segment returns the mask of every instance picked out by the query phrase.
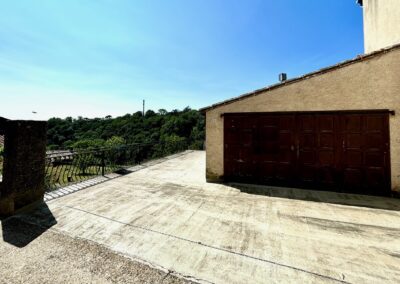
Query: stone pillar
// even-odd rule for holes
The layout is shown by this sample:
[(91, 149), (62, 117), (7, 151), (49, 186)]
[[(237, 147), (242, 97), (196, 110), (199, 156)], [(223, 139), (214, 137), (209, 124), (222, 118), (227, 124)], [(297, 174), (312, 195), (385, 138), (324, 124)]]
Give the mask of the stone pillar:
[(5, 139), (4, 148), (3, 179), (0, 185), (0, 216), (8, 216), (27, 208), (40, 204), (43, 200), (45, 188), (45, 163), (47, 122), (41, 121), (24, 121), (0, 120)]

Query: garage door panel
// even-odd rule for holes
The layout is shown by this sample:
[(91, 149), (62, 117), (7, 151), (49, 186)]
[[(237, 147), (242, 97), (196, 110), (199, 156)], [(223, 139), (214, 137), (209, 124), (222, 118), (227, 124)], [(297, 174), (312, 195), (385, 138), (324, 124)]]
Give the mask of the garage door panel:
[(292, 179), (294, 174), (293, 171), (293, 167), (289, 164), (288, 164), (281, 163), (277, 165), (276, 170), (276, 179), (280, 181), (290, 182)]
[(378, 189), (384, 187), (386, 184), (384, 168), (367, 168), (366, 172), (366, 176), (367, 182), (370, 188), (373, 189)]
[(377, 195), (374, 183), (377, 182), (381, 183), (380, 194), (387, 193), (390, 189), (390, 165), (386, 165), (386, 154), (389, 143), (388, 126), (388, 114), (370, 114), (366, 113), (361, 115), (349, 115), (344, 118), (346, 127), (343, 134), (344, 138), (343, 160), (344, 172), (344, 185), (352, 185), (351, 191), (358, 193), (362, 192), (367, 193), (372, 189)]
[(265, 115), (258, 117), (257, 120), (258, 125), (263, 126), (272, 126), (276, 127), (278, 124), (278, 116), (272, 115)]
[(344, 128), (346, 132), (350, 132), (360, 133), (362, 130), (362, 116), (360, 115), (345, 115), (343, 116), (344, 122)]
[(346, 156), (342, 158), (344, 159), (343, 165), (344, 169), (349, 168), (362, 168), (364, 165), (364, 156), (362, 152), (360, 151), (348, 151)]
[(360, 133), (352, 133), (348, 134), (345, 134), (345, 140), (344, 142), (346, 147), (351, 148), (361, 148), (363, 145), (363, 135)]
[(242, 145), (238, 144), (234, 143), (236, 144), (226, 144), (225, 147), (225, 154), (224, 152), (225, 159), (227, 158), (229, 159), (235, 157), (239, 157), (239, 153), (242, 147)]
[(316, 156), (314, 151), (312, 150), (302, 150), (304, 151), (300, 151), (299, 156), (299, 163), (302, 164), (315, 164), (316, 162)]
[(270, 141), (264, 141), (258, 145), (257, 148), (258, 149), (257, 152), (258, 154), (263, 156), (267, 154), (270, 155), (272, 155), (271, 154), (276, 156), (279, 150), (279, 143), (276, 141), (268, 142)]
[(229, 129), (228, 131), (227, 129), (225, 136), (225, 140), (230, 141), (230, 144), (240, 144), (240, 139), (241, 139), (240, 135), (240, 131), (237, 129)]
[(335, 164), (335, 152), (331, 150), (320, 150), (318, 153), (318, 159), (319, 165), (324, 166), (330, 166)]
[(321, 115), (319, 116), (318, 117), (318, 127), (321, 133), (322, 132), (334, 132), (335, 130), (335, 117), (332, 115)]
[(238, 159), (227, 159), (226, 158), (225, 163), (227, 166), (229, 163), (229, 167), (224, 167), (226, 168), (225, 173), (226, 176), (229, 177), (239, 176), (241, 171), (241, 165), (238, 161)]
[(233, 160), (239, 159), (239, 155), (238, 152), (233, 151), (235, 150), (230, 149), (230, 151), (224, 151), (226, 152), (224, 156), (224, 160), (229, 162)]
[(277, 127), (275, 126), (262, 126), (259, 130), (259, 140), (264, 141), (277, 141), (279, 138), (279, 131)]
[(237, 118), (227, 117), (224, 119), (224, 122), (227, 130), (229, 128), (236, 127), (234, 126), (238, 124), (236, 122), (238, 119)]
[(299, 168), (300, 177), (300, 181), (303, 182), (313, 182), (315, 179), (316, 171), (316, 167), (312, 165), (304, 165)]
[(239, 127), (243, 129), (246, 128), (255, 128), (257, 125), (257, 119), (253, 117), (251, 117), (241, 116), (240, 118), (239, 116), (235, 122), (235, 124)]
[(279, 135), (279, 145), (282, 146), (288, 146), (288, 147), (292, 146), (293, 142), (293, 133), (289, 132), (280, 132)]
[(381, 151), (374, 151), (372, 152), (366, 152), (365, 155), (365, 166), (370, 167), (384, 167), (385, 157), (383, 156)]
[(368, 132), (379, 132), (383, 130), (385, 125), (385, 117), (381, 115), (370, 115), (365, 118), (365, 130)]
[(277, 156), (277, 160), (282, 163), (291, 163), (293, 159), (293, 153), (290, 148), (286, 149), (284, 149), (280, 148)]
[(384, 135), (381, 134), (383, 133), (369, 133), (365, 135), (365, 147), (367, 148), (371, 148), (380, 149), (385, 147), (385, 144)]
[(335, 137), (334, 133), (323, 133), (319, 135), (319, 147), (328, 147), (330, 148), (335, 147)]
[(256, 172), (256, 177), (261, 181), (272, 181), (275, 179), (276, 175), (276, 163), (274, 162), (262, 162), (258, 164), (258, 168)]
[(333, 187), (337, 182), (336, 172), (335, 172), (334, 168), (330, 167), (320, 167), (317, 174), (318, 182), (320, 185), (325, 186), (329, 186), (329, 188)]
[(254, 138), (254, 130), (252, 129), (243, 129), (240, 134), (240, 138), (239, 140), (241, 144), (251, 146), (253, 142)]
[(315, 141), (316, 140), (315, 133), (301, 133), (299, 139), (299, 143), (301, 148), (314, 148), (316, 144)]
[(251, 147), (240, 147), (242, 148), (238, 148), (238, 156), (237, 156), (240, 161), (244, 161), (246, 162), (253, 161), (255, 157), (253, 154), (253, 148)]
[(348, 150), (344, 153), (343, 158), (343, 165), (345, 168), (348, 167), (362, 167), (364, 163), (363, 152), (360, 150)]
[(294, 129), (295, 125), (295, 119), (294, 115), (290, 115), (284, 116), (284, 115), (279, 117), (278, 126), (281, 132), (282, 131), (288, 131), (290, 132)]
[(259, 163), (268, 162), (277, 162), (278, 158), (276, 151), (272, 151), (268, 152), (265, 151), (261, 154), (263, 155), (258, 155), (258, 159)]
[(226, 117), (224, 138), (225, 144), (224, 164), (226, 177), (250, 182), (324, 189), (333, 189), (337, 191), (360, 193), (384, 194), (390, 191), (390, 163), (388, 117), (388, 113), (351, 112), (347, 113), (304, 113), (241, 115), (232, 118)]
[(236, 177), (239, 179), (247, 178), (251, 178), (254, 174), (254, 172), (256, 169), (255, 164), (252, 162), (245, 162), (236, 160), (232, 160), (231, 162), (230, 160), (230, 171), (226, 174), (231, 177)]
[(305, 132), (313, 132), (315, 129), (315, 119), (314, 115), (302, 115), (299, 117), (300, 125), (300, 131)]
[(239, 158), (252, 159), (253, 148), (250, 146), (246, 146), (242, 144), (236, 144), (227, 146), (225, 147), (230, 149), (228, 150), (230, 151), (226, 151), (226, 156), (229, 157)]
[(363, 173), (361, 169), (352, 168), (348, 168), (344, 170), (344, 184), (346, 189), (348, 189), (349, 187), (353, 187), (351, 188), (355, 189), (359, 188), (362, 183), (363, 179)]

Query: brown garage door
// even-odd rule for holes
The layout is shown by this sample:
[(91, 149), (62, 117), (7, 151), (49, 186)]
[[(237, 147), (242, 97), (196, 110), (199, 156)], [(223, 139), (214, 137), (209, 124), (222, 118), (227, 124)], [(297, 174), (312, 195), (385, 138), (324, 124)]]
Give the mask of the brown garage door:
[(290, 113), (241, 113), (224, 115), (224, 176), (227, 181), (234, 181), (309, 188), (378, 195), (386, 195), (390, 193), (390, 171), (388, 111), (348, 111), (344, 112), (312, 112)]

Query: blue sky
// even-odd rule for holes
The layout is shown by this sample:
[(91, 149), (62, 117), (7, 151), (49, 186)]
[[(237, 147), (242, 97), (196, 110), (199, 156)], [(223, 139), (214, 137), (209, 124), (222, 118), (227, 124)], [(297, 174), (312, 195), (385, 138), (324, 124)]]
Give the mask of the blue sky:
[(0, 1), (0, 116), (27, 119), (46, 119), (50, 117), (123, 115), (141, 110), (142, 99), (146, 99), (147, 109), (181, 109), (185, 107), (200, 108), (277, 82), (278, 74), (284, 72), (293, 77), (363, 54), (362, 9), (352, 0), (158, 0), (74, 0), (64, 1), (46, 0), (34, 1), (30, 0)]

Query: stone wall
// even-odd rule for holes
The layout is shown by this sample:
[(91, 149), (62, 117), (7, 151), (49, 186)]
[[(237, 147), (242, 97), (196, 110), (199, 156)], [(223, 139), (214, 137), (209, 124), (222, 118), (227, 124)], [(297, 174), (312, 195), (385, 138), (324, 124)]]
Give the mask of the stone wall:
[(6, 121), (2, 120), (2, 128), (5, 135), (3, 174), (3, 180), (0, 184), (0, 215), (11, 215), (24, 208), (31, 205), (43, 201), (45, 186), (45, 164), (46, 142), (47, 123), (40, 121)]
[(241, 99), (217, 106), (206, 111), (206, 175), (208, 181), (221, 181), (224, 175), (223, 158), (224, 153), (223, 140), (224, 131), (222, 114), (232, 112), (266, 112), (289, 111), (316, 111), (386, 109), (395, 110), (396, 115), (390, 117), (390, 139), (391, 161), (392, 189), (396, 191), (400, 190), (400, 81), (399, 77), (400, 71), (400, 47), (385, 53), (379, 54), (364, 60), (359, 61), (319, 74), (275, 88), (250, 95)]

